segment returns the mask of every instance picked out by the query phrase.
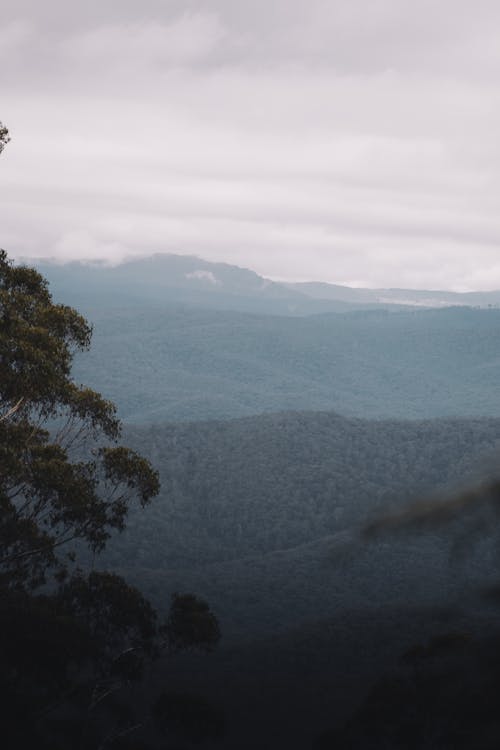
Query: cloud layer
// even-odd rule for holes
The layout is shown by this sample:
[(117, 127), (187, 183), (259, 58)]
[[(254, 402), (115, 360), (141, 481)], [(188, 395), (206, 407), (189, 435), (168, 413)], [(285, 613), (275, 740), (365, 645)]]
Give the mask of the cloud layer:
[(13, 255), (67, 258), (123, 257), (162, 251), (196, 253), (207, 258), (241, 264), (276, 278), (313, 279), (360, 285), (468, 289), (500, 288), (500, 87), (500, 48), (497, 37), (500, 9), (496, 2), (380, 0), (294, 0), (186, 2), (90, 1), (78, 8), (59, 1), (4, 0), (0, 33), (1, 118), (14, 136), (0, 161), (0, 244)]

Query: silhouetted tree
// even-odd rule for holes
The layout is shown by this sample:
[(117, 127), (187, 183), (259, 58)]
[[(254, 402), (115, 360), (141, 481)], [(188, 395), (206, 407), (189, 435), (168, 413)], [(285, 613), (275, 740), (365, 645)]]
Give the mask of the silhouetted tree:
[(159, 490), (158, 474), (142, 456), (119, 443), (120, 426), (114, 405), (92, 390), (74, 382), (70, 373), (74, 352), (89, 348), (92, 328), (73, 308), (53, 303), (46, 280), (33, 268), (15, 265), (0, 250), (0, 654), (2, 666), (0, 684), (3, 718), (1, 734), (5, 747), (96, 748), (122, 744), (149, 719), (143, 715), (135, 717), (130, 704), (118, 711), (117, 697), (124, 687), (143, 676), (144, 663), (167, 646), (168, 651), (192, 647), (211, 648), (219, 638), (218, 623), (206, 604), (192, 595), (174, 596), (169, 619), (162, 625), (154, 609), (140, 592), (114, 573), (82, 570), (75, 561), (82, 544), (95, 553), (103, 549), (112, 532), (123, 530), (130, 504), (146, 506)]

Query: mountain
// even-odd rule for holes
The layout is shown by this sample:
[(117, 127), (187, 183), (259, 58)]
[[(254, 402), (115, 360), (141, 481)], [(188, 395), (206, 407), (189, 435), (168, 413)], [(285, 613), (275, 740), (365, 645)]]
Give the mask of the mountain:
[[(156, 256), (115, 266), (77, 264), (43, 266), (56, 300), (77, 306), (94, 324), (92, 351), (76, 358), (76, 378), (90, 384), (117, 403), (122, 419), (136, 423), (227, 418), (292, 409), (334, 410), (347, 415), (365, 417), (425, 418), (460, 415), (500, 415), (500, 311), (453, 307), (432, 310), (367, 302), (372, 291), (322, 285), (318, 295), (335, 294), (334, 300), (316, 299), (267, 280), (245, 269), (183, 256)], [(318, 308), (340, 307), (342, 312), (318, 312)]]
[(98, 307), (107, 308), (118, 305), (139, 306), (145, 303), (163, 305), (181, 304), (201, 308), (287, 315), (306, 315), (320, 312), (349, 310), (361, 307), (338, 300), (315, 300), (308, 295), (262, 277), (250, 270), (223, 263), (212, 263), (193, 256), (159, 254), (150, 257), (127, 261), (115, 266), (107, 265), (103, 262), (86, 263), (76, 262), (61, 264), (37, 261), (36, 266), (50, 282), (51, 288), (57, 297), (71, 299), (76, 307), (88, 310)]
[(49, 280), (55, 293), (72, 299), (75, 306), (112, 306), (118, 304), (139, 305), (143, 303), (182, 304), (204, 308), (298, 316), (329, 312), (344, 312), (360, 309), (387, 309), (394, 310), (404, 307), (441, 307), (452, 306), (495, 307), (500, 305), (500, 291), (486, 292), (456, 293), (446, 291), (394, 289), (373, 289), (355, 288), (322, 282), (280, 283), (267, 279), (248, 269), (224, 263), (213, 263), (194, 256), (157, 254), (149, 257), (125, 261), (114, 266), (101, 262), (72, 262), (63, 264), (41, 261), (33, 262)]
[(327, 283), (315, 282), (302, 282), (300, 283), (287, 283), (286, 287), (293, 291), (299, 292), (317, 300), (333, 300), (354, 305), (407, 306), (433, 308), (456, 306), (481, 307), (500, 307), (500, 291), (459, 293), (440, 290), (424, 290), (383, 288), (379, 289), (356, 288)]

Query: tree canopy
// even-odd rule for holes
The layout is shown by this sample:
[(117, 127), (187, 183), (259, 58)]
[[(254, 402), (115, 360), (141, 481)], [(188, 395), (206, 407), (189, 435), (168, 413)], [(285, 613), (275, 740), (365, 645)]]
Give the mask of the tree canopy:
[(120, 721), (106, 713), (108, 697), (142, 675), (145, 660), (159, 654), (165, 645), (169, 650), (196, 647), (211, 649), (220, 637), (217, 621), (206, 604), (192, 595), (174, 596), (169, 617), (163, 625), (154, 609), (140, 592), (115, 573), (83, 569), (78, 564), (78, 549), (85, 545), (94, 553), (101, 551), (112, 533), (122, 531), (131, 505), (146, 506), (159, 491), (158, 473), (143, 456), (120, 443), (120, 424), (113, 404), (91, 389), (73, 381), (71, 370), (74, 354), (89, 348), (92, 330), (87, 321), (72, 308), (53, 302), (46, 280), (33, 268), (14, 265), (0, 250), (0, 653), (2, 664), (0, 691), (6, 718), (1, 738), (18, 746), (101, 748), (143, 724), (144, 716), (132, 720), (127, 713)]
[(73, 308), (53, 303), (46, 281), (35, 269), (11, 264), (4, 251), (0, 251), (0, 507), (2, 511), (0, 522), (0, 580), (11, 586), (35, 587), (46, 581), (49, 571), (63, 573), (67, 562), (58, 552), (70, 542), (83, 539), (95, 551), (102, 549), (112, 530), (123, 528), (129, 505), (134, 500), (145, 506), (159, 491), (158, 473), (140, 455), (117, 443), (120, 431), (114, 405), (89, 388), (75, 383), (70, 376), (74, 352), (89, 348), (92, 328)]

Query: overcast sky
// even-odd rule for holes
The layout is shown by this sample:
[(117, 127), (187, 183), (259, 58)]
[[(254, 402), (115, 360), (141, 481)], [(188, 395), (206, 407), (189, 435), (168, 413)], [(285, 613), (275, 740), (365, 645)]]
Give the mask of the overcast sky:
[(0, 243), (13, 257), (120, 258), (158, 252), (187, 253), (246, 266), (273, 278), (314, 279), (363, 286), (400, 286), (464, 290), (500, 288), (500, 3), (495, 0), (115, 0), (72, 3), (65, 0), (2, 0), (0, 31), (0, 118), (9, 128), (13, 138), (0, 159)]

